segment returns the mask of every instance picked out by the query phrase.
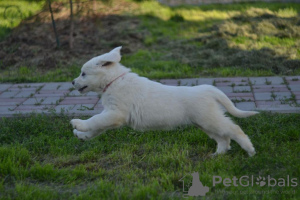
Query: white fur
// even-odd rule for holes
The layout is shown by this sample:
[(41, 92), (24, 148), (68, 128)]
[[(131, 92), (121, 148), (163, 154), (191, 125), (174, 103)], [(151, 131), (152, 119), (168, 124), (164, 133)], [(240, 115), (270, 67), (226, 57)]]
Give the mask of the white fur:
[[(191, 87), (179, 86), (181, 87), (168, 86), (155, 82), (131, 72), (130, 70), (119, 63), (121, 57), (120, 52), (121, 46), (106, 54), (94, 58), (83, 65), (81, 75), (73, 81), (74, 86), (82, 93), (86, 93), (89, 91), (97, 92), (102, 95), (102, 101), (104, 108), (103, 112), (94, 116), (87, 120), (73, 119), (71, 123), (74, 129), (74, 135), (83, 140), (92, 138), (102, 133), (106, 130), (119, 127), (126, 125), (138, 130), (159, 129), (171, 129), (180, 126), (193, 124), (205, 131), (208, 135), (216, 141), (218, 145), (216, 154), (224, 153), (230, 149), (230, 140), (233, 139), (252, 156), (255, 154), (255, 150), (247, 135), (227, 117), (224, 116), (224, 110), (220, 107), (224, 106), (228, 112), (237, 117), (247, 117), (258, 113), (253, 111), (242, 111), (236, 108), (224, 93), (215, 87), (210, 85), (203, 85)], [(103, 94), (103, 90), (111, 81), (112, 83)], [(104, 66), (107, 61), (113, 62), (110, 65)], [(125, 72), (124, 77), (116, 78)], [(84, 90), (79, 90), (85, 86), (87, 86)]]

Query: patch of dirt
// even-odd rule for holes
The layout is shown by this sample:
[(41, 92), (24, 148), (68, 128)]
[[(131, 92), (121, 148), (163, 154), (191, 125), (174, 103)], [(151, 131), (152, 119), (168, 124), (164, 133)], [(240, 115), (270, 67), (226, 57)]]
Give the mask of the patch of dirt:
[[(118, 14), (125, 9), (123, 7), (130, 9), (133, 6), (129, 3), (124, 1), (120, 1), (117, 6), (110, 6), (97, 1), (97, 6), (90, 3), (85, 3), (78, 8), (74, 5), (75, 14), (74, 19), (74, 31), (73, 36), (74, 38), (73, 49), (69, 48), (70, 27), (69, 12), (65, 5), (57, 3), (52, 3), (57, 30), (59, 37), (60, 47), (57, 49), (56, 41), (49, 11), (46, 9), (35, 16), (21, 23), (10, 35), (10, 36), (0, 43), (0, 59), (2, 62), (0, 68), (6, 68), (12, 66), (37, 66), (43, 69), (48, 69), (56, 67), (59, 65), (66, 65), (78, 62), (81, 64), (88, 59), (108, 51), (115, 47), (123, 45), (122, 53), (125, 54), (135, 51), (143, 46), (143, 40), (148, 31), (137, 31), (140, 22), (138, 19)], [(97, 8), (97, 13), (90, 7)], [(77, 61), (80, 57), (81, 61)]]

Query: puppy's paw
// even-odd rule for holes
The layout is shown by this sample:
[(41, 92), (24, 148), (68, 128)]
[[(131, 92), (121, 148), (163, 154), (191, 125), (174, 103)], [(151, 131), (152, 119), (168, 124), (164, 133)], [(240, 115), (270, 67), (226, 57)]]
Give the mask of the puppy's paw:
[(79, 130), (74, 129), (73, 132), (75, 137), (76, 137), (81, 140), (86, 140), (90, 139), (90, 135), (88, 133), (77, 131)]
[(253, 157), (256, 153), (255, 149), (253, 147), (253, 150), (248, 152), (248, 155), (251, 157)]
[(210, 153), (208, 157), (213, 158), (217, 157), (219, 155), (216, 153), (211, 153), (211, 155)]
[(72, 119), (74, 120), (70, 120), (72, 121), (70, 122), (73, 128), (73, 129), (77, 129), (79, 131), (86, 132), (90, 129), (89, 128), (85, 120), (76, 119)]
[(212, 153), (208, 156), (212, 158), (216, 158), (217, 157), (225, 154), (225, 152), (221, 153), (215, 152), (216, 153)]

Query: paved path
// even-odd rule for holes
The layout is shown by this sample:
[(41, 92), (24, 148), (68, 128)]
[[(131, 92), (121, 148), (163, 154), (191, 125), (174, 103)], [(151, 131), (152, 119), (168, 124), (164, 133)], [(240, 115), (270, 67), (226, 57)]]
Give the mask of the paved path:
[[(0, 117), (12, 117), (18, 114), (43, 113), (47, 114), (56, 113), (64, 113), (70, 115), (93, 115), (101, 112), (103, 108), (101, 104), (101, 100), (96, 93), (91, 92), (85, 95), (80, 95), (78, 91), (74, 90), (71, 83), (30, 83), (26, 84), (0, 84)], [(184, 79), (172, 80), (168, 79), (160, 80), (161, 84), (172, 85), (191, 86), (203, 84), (209, 84), (214, 85), (223, 91), (235, 104), (239, 108), (243, 110), (261, 110), (285, 113), (300, 113), (300, 76), (295, 76), (291, 77), (257, 77), (249, 78), (245, 77), (235, 78), (210, 78)]]

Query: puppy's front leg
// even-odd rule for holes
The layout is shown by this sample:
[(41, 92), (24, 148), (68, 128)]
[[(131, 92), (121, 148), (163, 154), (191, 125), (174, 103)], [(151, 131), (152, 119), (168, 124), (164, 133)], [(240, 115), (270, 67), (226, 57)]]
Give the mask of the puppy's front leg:
[(70, 122), (73, 128), (78, 130), (82, 132), (87, 132), (91, 129), (88, 127), (87, 120), (73, 119), (74, 120), (70, 120), (72, 121)]
[(75, 119), (71, 120), (71, 125), (72, 123), (73, 128), (81, 132), (101, 132), (105, 130), (122, 126), (125, 122), (125, 117), (123, 117), (122, 113), (117, 111), (103, 111), (103, 112), (90, 118), (91, 119), (85, 120)]
[(76, 136), (78, 139), (83, 140), (88, 140), (100, 134), (101, 133), (93, 132), (82, 132), (75, 129), (73, 130), (74, 136)]

